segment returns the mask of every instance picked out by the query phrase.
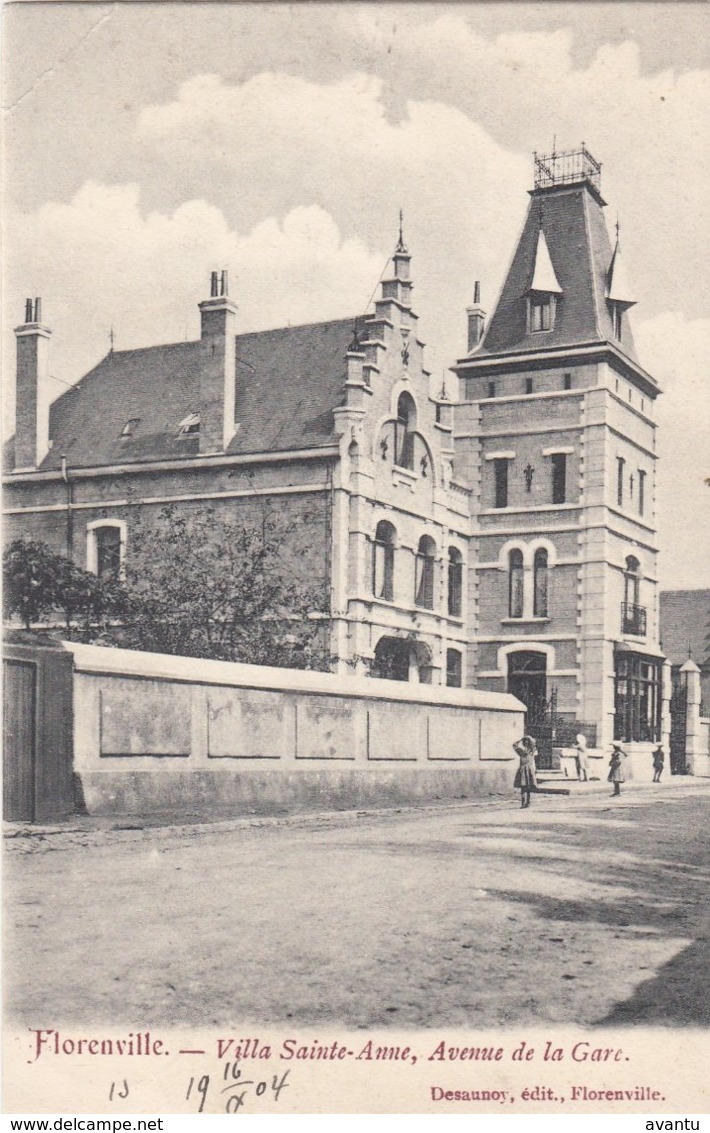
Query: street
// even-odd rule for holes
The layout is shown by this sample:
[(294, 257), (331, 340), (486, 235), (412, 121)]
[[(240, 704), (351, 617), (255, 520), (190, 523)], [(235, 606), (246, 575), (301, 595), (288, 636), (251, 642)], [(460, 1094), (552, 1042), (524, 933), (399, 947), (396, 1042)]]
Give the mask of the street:
[(11, 827), (5, 845), (6, 1010), (8, 1023), (35, 1026), (98, 1024), (202, 1027), (330, 1023), (346, 1029), (533, 1026), (545, 1024), (708, 1026), (710, 1011), (707, 994), (710, 782), (682, 781), (627, 786), (620, 799), (611, 799), (606, 783), (575, 790), (569, 797), (534, 796), (531, 809), (520, 811), (517, 795), (404, 809), (236, 819), (196, 826), (142, 826), (140, 820), (79, 821), (43, 831)]

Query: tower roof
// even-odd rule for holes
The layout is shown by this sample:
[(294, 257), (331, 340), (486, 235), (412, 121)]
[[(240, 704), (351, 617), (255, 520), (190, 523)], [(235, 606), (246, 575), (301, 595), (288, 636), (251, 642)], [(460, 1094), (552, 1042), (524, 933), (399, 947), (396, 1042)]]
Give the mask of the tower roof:
[[(620, 259), (612, 250), (603, 212), (604, 203), (599, 190), (600, 165), (583, 149), (575, 153), (535, 157), (535, 182), (524, 226), (494, 312), (476, 357), (600, 342), (613, 342), (633, 363), (637, 361), (633, 339), (627, 316), (622, 319), (621, 336), (615, 334), (611, 300), (628, 306), (633, 303)], [(553, 325), (541, 331), (533, 329), (527, 316), (527, 297), (532, 290), (553, 294), (557, 300)]]

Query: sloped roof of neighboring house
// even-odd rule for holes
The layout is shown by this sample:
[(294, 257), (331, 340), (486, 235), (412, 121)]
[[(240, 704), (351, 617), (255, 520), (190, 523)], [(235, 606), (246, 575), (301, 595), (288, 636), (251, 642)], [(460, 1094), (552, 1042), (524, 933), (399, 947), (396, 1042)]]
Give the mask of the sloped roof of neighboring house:
[(710, 589), (664, 591), (660, 593), (660, 636), (663, 650), (672, 665), (682, 665), (690, 656), (700, 668), (710, 668)]
[[(590, 342), (615, 341), (608, 295), (616, 249), (612, 250), (600, 200), (584, 183), (532, 191), (529, 209), (522, 233), (495, 309), (475, 357), (506, 352), (545, 349)], [(533, 289), (537, 290), (541, 244), (550, 262), (552, 273), (561, 293), (550, 287), (542, 288), (556, 293), (557, 306), (553, 329), (542, 333), (529, 331), (526, 322), (526, 295)], [(624, 318), (619, 348), (633, 361), (637, 361), (628, 319)]]
[[(194, 413), (199, 414), (200, 341), (165, 345), (110, 353), (50, 407), (51, 448), (40, 470), (59, 469), (64, 454), (70, 468), (196, 456), (200, 439), (194, 433), (180, 436), (179, 424)], [(334, 443), (333, 410), (344, 401), (345, 355), (352, 338), (356, 319), (352, 318), (237, 335), (235, 417), (238, 428), (227, 452), (250, 454), (320, 447)], [(136, 421), (130, 435), (122, 436), (128, 421)], [(12, 467), (12, 441), (8, 453)]]

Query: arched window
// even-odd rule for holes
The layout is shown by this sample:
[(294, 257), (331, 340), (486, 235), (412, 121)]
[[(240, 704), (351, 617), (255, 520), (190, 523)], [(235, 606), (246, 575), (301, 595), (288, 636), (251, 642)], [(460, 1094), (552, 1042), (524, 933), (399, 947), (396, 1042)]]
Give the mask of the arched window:
[(624, 577), (624, 602), (622, 608), (622, 632), (637, 636), (646, 636), (646, 609), (640, 605), (640, 592), (641, 566), (639, 560), (633, 555), (626, 558)]
[(394, 553), (396, 534), (394, 526), (386, 520), (382, 520), (377, 525), (373, 549), (373, 592), (375, 597), (388, 601), (393, 601), (394, 561)]
[(448, 553), (448, 615), (454, 617), (461, 618), (462, 610), (462, 590), (463, 568), (462, 553), (456, 548), (450, 547)]
[(402, 468), (414, 469), (414, 433), (416, 426), (416, 407), (412, 397), (408, 392), (403, 392), (398, 399), (397, 410), (397, 420), (395, 424), (395, 464)]
[(434, 575), (436, 546), (433, 539), (428, 536), (422, 536), (419, 541), (416, 557), (415, 584), (415, 604), (421, 608), (432, 609), (434, 605)]
[(533, 616), (538, 617), (547, 617), (548, 613), (548, 555), (547, 550), (541, 548), (535, 551), (534, 560)]
[(638, 559), (633, 556), (626, 557), (625, 574), (625, 602), (627, 606), (631, 605), (638, 606), (639, 600), (640, 570), (640, 564)]
[(509, 556), (509, 618), (523, 618), (523, 555), (520, 549), (512, 549)]
[(126, 536), (126, 524), (122, 521), (95, 521), (87, 525), (87, 569), (105, 579), (118, 579), (122, 576)]

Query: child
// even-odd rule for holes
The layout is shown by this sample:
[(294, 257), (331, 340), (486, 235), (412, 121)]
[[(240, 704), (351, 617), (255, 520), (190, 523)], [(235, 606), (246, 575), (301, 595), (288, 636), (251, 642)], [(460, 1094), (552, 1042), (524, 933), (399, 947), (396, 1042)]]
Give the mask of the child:
[(513, 746), (520, 760), (520, 764), (514, 779), (514, 787), (521, 789), (521, 808), (529, 807), (531, 799), (531, 791), (537, 788), (535, 761), (537, 751), (534, 739), (530, 736), (526, 735)]
[(612, 797), (619, 796), (621, 792), (621, 783), (625, 782), (622, 765), (622, 759), (626, 759), (626, 754), (622, 749), (620, 744), (614, 742), (609, 768), (608, 781), (613, 783), (614, 788)]
[(660, 744), (652, 754), (654, 771), (653, 782), (660, 783), (664, 765), (664, 752), (663, 748)]

